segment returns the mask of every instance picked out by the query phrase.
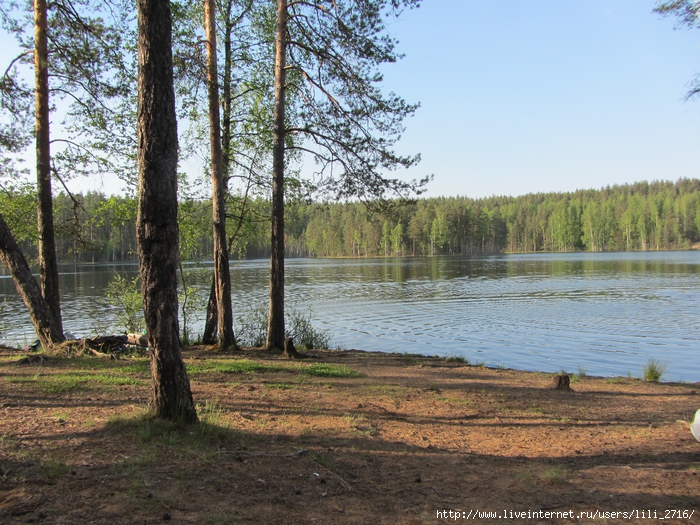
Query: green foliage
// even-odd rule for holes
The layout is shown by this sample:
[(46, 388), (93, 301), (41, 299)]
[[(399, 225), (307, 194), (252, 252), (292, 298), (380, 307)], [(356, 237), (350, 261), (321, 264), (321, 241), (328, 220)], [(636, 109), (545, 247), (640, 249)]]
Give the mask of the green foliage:
[(246, 313), (238, 316), (235, 323), (234, 330), (236, 334), (237, 341), (241, 346), (256, 347), (261, 347), (265, 345), (267, 335), (268, 313), (265, 305), (258, 305), (249, 309)]
[(652, 358), (650, 358), (646, 364), (643, 369), (643, 376), (645, 381), (650, 382), (656, 382), (660, 381), (666, 370), (668, 366), (668, 363), (663, 363)]
[(291, 309), (287, 316), (287, 336), (292, 338), (296, 346), (306, 349), (326, 349), (330, 348), (333, 338), (330, 330), (317, 329), (312, 325), (311, 320), (313, 316), (313, 311), (309, 308), (307, 316), (297, 310)]
[(119, 326), (130, 333), (139, 333), (145, 328), (145, 321), (143, 315), (143, 306), (141, 293), (138, 285), (139, 277), (129, 279), (118, 274), (116, 274), (106, 288), (106, 297), (112, 306), (116, 307)]
[[(286, 210), (287, 248), (293, 255), (328, 257), (366, 257), (412, 253), (416, 255), (465, 254), (498, 252), (640, 250), (688, 249), (700, 241), (700, 179), (680, 179), (676, 183), (656, 181), (566, 193), (532, 194), (516, 197), (496, 197), (472, 199), (462, 197), (423, 199), (384, 211), (371, 213), (363, 203), (297, 202)], [(129, 197), (106, 197), (98, 192), (75, 196), (84, 211), (79, 211), (82, 227), (75, 229), (73, 201), (66, 194), (58, 194), (54, 200), (57, 229), (57, 247), (59, 258), (66, 260), (98, 261), (131, 260), (136, 254), (135, 228), (136, 200)], [(235, 239), (233, 250), (239, 258), (269, 257), (269, 203), (263, 198), (245, 199), (241, 196), (229, 195), (227, 205), (231, 215), (227, 221), (227, 229)], [(201, 260), (212, 257), (211, 204), (205, 199), (189, 198), (181, 204), (179, 217), (183, 260)], [(35, 195), (25, 188), (8, 186), (6, 192), (0, 191), (0, 208), (28, 258), (36, 256), (36, 223), (25, 218), (35, 212)]]
[[(305, 349), (322, 348), (330, 348), (333, 338), (330, 330), (317, 329), (313, 326), (311, 320), (314, 313), (310, 309), (306, 315), (292, 308), (288, 309), (286, 322), (287, 328), (286, 335), (294, 340), (295, 346)], [(264, 346), (266, 342), (268, 319), (268, 311), (265, 305), (259, 305), (249, 309), (246, 313), (238, 317), (235, 324), (235, 330), (239, 344), (243, 346), (258, 347)]]

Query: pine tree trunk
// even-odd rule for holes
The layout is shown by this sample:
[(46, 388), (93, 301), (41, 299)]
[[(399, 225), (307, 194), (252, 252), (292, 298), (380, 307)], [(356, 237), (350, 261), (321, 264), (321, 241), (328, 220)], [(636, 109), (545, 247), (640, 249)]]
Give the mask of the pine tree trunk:
[(214, 264), (214, 273), (218, 326), (218, 347), (223, 348), (236, 347), (236, 343), (233, 330), (233, 321), (231, 299), (231, 284), (229, 266), (228, 248), (225, 225), (224, 190), (219, 102), (218, 67), (217, 61), (216, 38), (215, 5), (214, 0), (206, 0), (204, 4), (207, 45), (209, 105), (211, 157), (212, 197), (213, 221)]
[(284, 303), (284, 159), (285, 137), (285, 70), (286, 46), (287, 0), (278, 0), (278, 14), (276, 34), (275, 85), (273, 143), (273, 179), (272, 212), (271, 261), (270, 298), (268, 324), (267, 347), (283, 349), (285, 336)]
[(10, 231), (1, 214), (0, 216), (0, 258), (10, 272), (17, 290), (27, 307), (38, 338), (44, 348), (50, 348), (52, 344), (61, 342), (65, 339), (61, 330), (56, 326), (49, 307), (42, 295), (39, 286), (33, 276), (26, 260)]
[(38, 255), (38, 259), (42, 294), (51, 311), (55, 326), (62, 333), (62, 324), (59, 287), (58, 268), (55, 243), (51, 181), (50, 150), (49, 97), (48, 63), (47, 9), (46, 0), (35, 0), (34, 7), (35, 37), (35, 99), (36, 125), (37, 193)]
[(202, 338), (202, 343), (208, 345), (212, 345), (217, 343), (218, 314), (216, 296), (216, 279), (213, 275), (209, 299), (207, 305), (207, 312), (204, 331)]
[(173, 81), (171, 38), (171, 16), (169, 0), (138, 0), (138, 56), (139, 60), (137, 137), (138, 141), (139, 195), (137, 225), (137, 241), (140, 264), (141, 287), (150, 352), (153, 387), (151, 402), (154, 415), (163, 419), (196, 422), (197, 416), (179, 344), (177, 281), (179, 250), (177, 219), (177, 130)]

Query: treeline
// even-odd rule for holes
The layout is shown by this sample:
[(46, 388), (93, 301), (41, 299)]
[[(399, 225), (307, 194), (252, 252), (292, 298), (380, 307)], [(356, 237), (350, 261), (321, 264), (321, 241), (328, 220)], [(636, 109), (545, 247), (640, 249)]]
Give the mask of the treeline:
[[(356, 257), (452, 255), (549, 251), (613, 251), (687, 249), (700, 241), (700, 179), (682, 179), (675, 182), (646, 182), (565, 193), (530, 194), (518, 197), (493, 197), (482, 199), (459, 197), (422, 199), (383, 210), (360, 203), (289, 203), (286, 215), (286, 250), (289, 257)], [(55, 197), (54, 206), (59, 260), (88, 262), (136, 260), (135, 226), (136, 198), (110, 196), (90, 192), (72, 197), (62, 193)], [(234, 255), (243, 258), (269, 257), (269, 202), (256, 198), (247, 203), (250, 211), (244, 222), (233, 216), (228, 218)], [(198, 260), (212, 257), (211, 201), (187, 200), (179, 204), (182, 258)], [(35, 205), (35, 195), (16, 192), (0, 195), (0, 203), (23, 248), (30, 258), (37, 256), (36, 222), (27, 220)]]
[(642, 182), (630, 185), (618, 185), (597, 190), (582, 190), (570, 193), (543, 193), (514, 197), (493, 197), (482, 199), (458, 197), (422, 199), (413, 204), (397, 208), (392, 216), (370, 216), (362, 204), (315, 204), (299, 210), (303, 217), (297, 220), (305, 225), (299, 239), (290, 239), (290, 245), (296, 245), (298, 251), (312, 256), (331, 257), (384, 256), (500, 253), (517, 253), (543, 251), (612, 251), (688, 249), (700, 240), (700, 179), (682, 179), (675, 182)]

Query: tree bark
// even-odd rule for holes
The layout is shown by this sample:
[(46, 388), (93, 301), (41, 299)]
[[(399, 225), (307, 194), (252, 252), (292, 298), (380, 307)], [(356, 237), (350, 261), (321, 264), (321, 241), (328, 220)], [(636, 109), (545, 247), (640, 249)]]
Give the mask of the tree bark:
[[(232, 50), (232, 33), (233, 25), (232, 18), (233, 0), (228, 0), (224, 5), (225, 12), (224, 29), (225, 33), (224, 46), (223, 98), (221, 105), (223, 109), (221, 134), (222, 156), (222, 166), (224, 193), (228, 193), (228, 187), (231, 153), (231, 137), (232, 133), (231, 116)], [(217, 343), (218, 321), (218, 316), (216, 296), (216, 278), (213, 277), (207, 309), (204, 332), (202, 338), (202, 343), (212, 345)]]
[(284, 303), (284, 173), (285, 127), (285, 77), (287, 30), (287, 0), (278, 0), (278, 14), (276, 34), (275, 87), (274, 97), (273, 158), (272, 222), (271, 249), (271, 269), (267, 345), (268, 349), (276, 348), (283, 349), (285, 336)]
[(207, 50), (211, 159), (213, 227), (214, 274), (218, 327), (218, 346), (222, 348), (237, 347), (233, 330), (233, 320), (231, 300), (231, 286), (228, 247), (225, 225), (224, 187), (222, 157), (220, 113), (219, 115), (219, 92), (216, 35), (215, 6), (214, 0), (204, 0), (206, 38), (208, 43)]
[(570, 382), (570, 376), (563, 374), (565, 375), (555, 375), (553, 378), (553, 388), (557, 390), (571, 391)]
[(208, 345), (212, 345), (217, 343), (218, 315), (216, 297), (216, 279), (213, 275), (210, 293), (207, 306), (207, 311), (204, 330), (202, 338), (202, 343)]
[(171, 44), (172, 24), (169, 0), (138, 0), (138, 54), (139, 64), (138, 87), (137, 156), (139, 172), (137, 234), (141, 284), (153, 381), (151, 404), (155, 416), (166, 419), (190, 422), (198, 421), (179, 343), (177, 277), (179, 246), (177, 219), (177, 129), (173, 83), (172, 51)]
[(228, 184), (230, 173), (232, 126), (232, 95), (231, 97), (233, 63), (232, 56), (232, 34), (234, 23), (231, 19), (233, 6), (233, 0), (228, 0), (225, 5), (226, 9), (224, 27), (224, 57), (223, 94), (222, 109), (223, 107), (222, 124), (222, 166), (224, 182), (224, 191), (228, 193)]
[(59, 282), (54, 230), (52, 191), (51, 187), (49, 101), (48, 58), (47, 7), (46, 0), (34, 0), (35, 46), (34, 60), (35, 64), (35, 107), (36, 119), (35, 130), (36, 138), (37, 210), (38, 238), (38, 261), (42, 294), (51, 311), (54, 324), (59, 331), (63, 332), (60, 303)]
[(33, 276), (26, 260), (10, 231), (1, 214), (0, 216), (0, 258), (10, 272), (17, 290), (27, 307), (38, 338), (42, 345), (46, 349), (64, 340), (63, 332), (56, 326), (49, 307), (42, 295), (40, 288)]

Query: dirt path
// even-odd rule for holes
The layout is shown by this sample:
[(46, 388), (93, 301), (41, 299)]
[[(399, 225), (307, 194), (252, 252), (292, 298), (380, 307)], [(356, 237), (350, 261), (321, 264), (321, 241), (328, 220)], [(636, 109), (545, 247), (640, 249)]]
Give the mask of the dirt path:
[[(678, 420), (689, 420), (700, 405), (699, 384), (654, 384), (632, 379), (573, 378), (573, 393), (551, 390), (552, 375), (485, 368), (436, 358), (356, 352), (325, 352), (309, 362), (289, 362), (256, 350), (226, 356), (195, 349), (185, 355), (203, 424), (181, 429), (144, 418), (144, 408), (149, 392), (149, 375), (146, 360), (52, 359), (42, 365), (16, 366), (20, 353), (0, 350), (0, 523), (151, 523), (323, 524), (328, 523), (395, 524), (467, 522), (458, 512), (484, 523), (650, 523), (644, 516), (670, 517), (667, 510), (682, 518), (663, 521), (673, 523), (700, 523), (700, 445)], [(605, 512), (638, 512), (631, 521)], [(495, 513), (495, 518), (474, 517), (474, 511)]]

